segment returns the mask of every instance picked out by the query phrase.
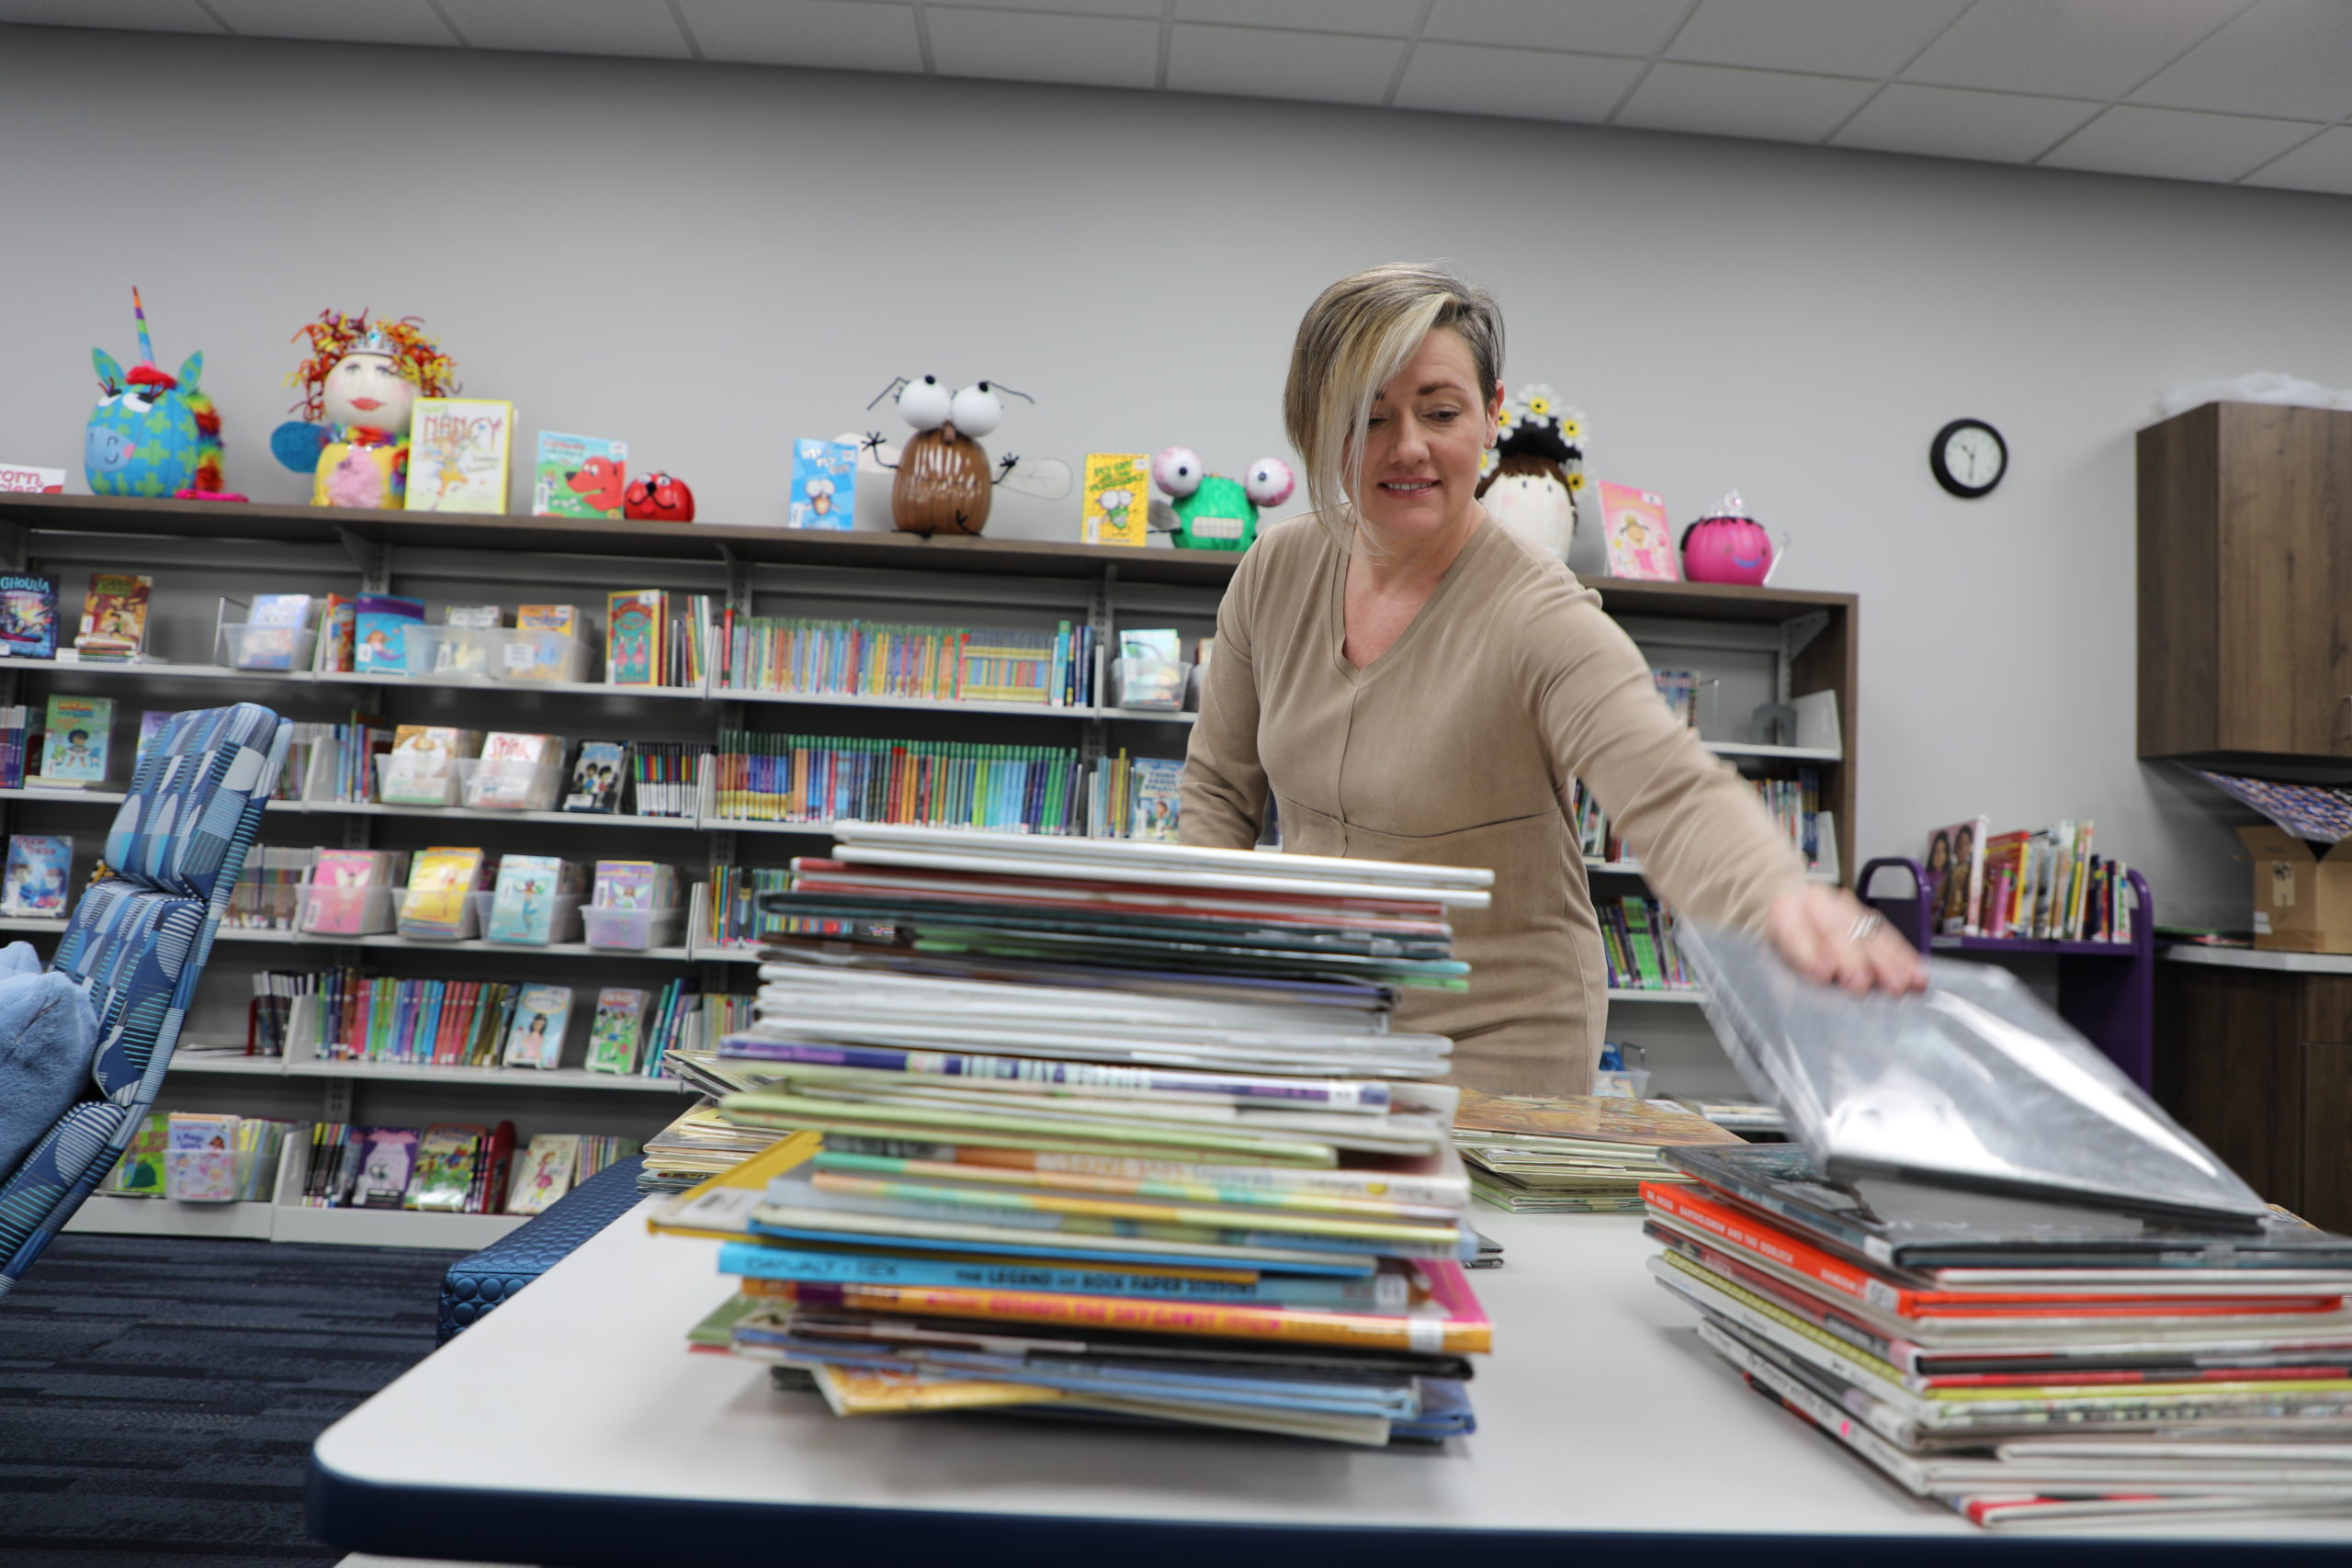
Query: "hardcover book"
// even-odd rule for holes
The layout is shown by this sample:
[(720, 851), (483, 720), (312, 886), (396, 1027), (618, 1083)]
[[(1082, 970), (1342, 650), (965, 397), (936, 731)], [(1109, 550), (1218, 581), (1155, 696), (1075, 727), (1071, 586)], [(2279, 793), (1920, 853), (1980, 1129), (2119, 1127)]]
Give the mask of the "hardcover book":
[(627, 1073), (635, 1070), (640, 1040), (643, 1015), (648, 998), (646, 991), (624, 987), (605, 987), (600, 990), (591, 1027), (588, 1068), (594, 1072)]
[(1633, 487), (1602, 481), (1599, 485), (1609, 573), (1622, 579), (1681, 581), (1680, 557), (1668, 524), (1665, 503), (1660, 495)]
[(414, 1129), (385, 1127), (363, 1127), (356, 1132), (357, 1162), (348, 1201), (351, 1206), (368, 1208), (401, 1208), (417, 1159), (419, 1134)]
[(621, 514), (627, 479), (628, 443), (542, 431), (538, 436), (532, 509), (535, 515), (616, 520)]
[(484, 857), (482, 850), (473, 847), (434, 847), (418, 853), (401, 905), (399, 919), (401, 934), (446, 940), (458, 938), (464, 928), (468, 895), (479, 886)]
[(570, 987), (548, 985), (532, 985), (522, 987), (503, 1055), (506, 1065), (546, 1069), (560, 1066), (574, 994)]
[(169, 1114), (164, 1157), (165, 1193), (169, 1198), (185, 1201), (223, 1202), (235, 1201), (234, 1140), (237, 1119), (234, 1115), (175, 1112)]
[(143, 651), (153, 578), (143, 575), (93, 572), (85, 599), (84, 611), (74, 647), (87, 657), (103, 660), (130, 660)]
[(412, 1210), (465, 1213), (488, 1140), (487, 1131), (476, 1125), (435, 1124), (427, 1129), (417, 1145), (415, 1163), (404, 1197), (403, 1206)]
[(0, 882), (0, 914), (43, 919), (63, 919), (66, 914), (73, 838), (51, 835), (11, 835), (8, 840), (4, 882)]
[(362, 594), (356, 601), (355, 622), (356, 655), (355, 669), (360, 673), (405, 675), (409, 671), (405, 633), (409, 626), (424, 620), (424, 605), (421, 600), (393, 595)]
[(1082, 494), (1081, 541), (1090, 544), (1140, 547), (1147, 543), (1149, 494), (1149, 457), (1144, 454), (1095, 454), (1086, 457)]
[(504, 1209), (511, 1214), (537, 1214), (571, 1190), (580, 1152), (580, 1136), (567, 1134), (542, 1134), (534, 1135), (523, 1157)]
[(788, 525), (796, 528), (845, 531), (854, 527), (856, 464), (859, 449), (855, 443), (802, 439), (796, 441), (787, 515)]
[(416, 400), (412, 418), (412, 449), (405, 504), (407, 510), (492, 514), (507, 511), (514, 422), (514, 404), (497, 400), (428, 398)]
[(0, 657), (52, 659), (57, 648), (57, 590), (54, 579), (36, 574), (0, 573)]
[(583, 740), (572, 768), (571, 785), (561, 806), (567, 812), (610, 813), (617, 811), (626, 768), (627, 743), (618, 741)]
[(1131, 818), (1127, 832), (1131, 839), (1165, 842), (1177, 842), (1181, 780), (1183, 769), (1182, 760), (1139, 758), (1133, 761)]
[(663, 631), (667, 618), (667, 593), (662, 590), (615, 592), (608, 596), (606, 682), (616, 685), (659, 685), (663, 683)]
[(75, 787), (106, 781), (115, 704), (113, 698), (58, 695), (49, 697), (40, 776), (44, 783), (62, 784)]

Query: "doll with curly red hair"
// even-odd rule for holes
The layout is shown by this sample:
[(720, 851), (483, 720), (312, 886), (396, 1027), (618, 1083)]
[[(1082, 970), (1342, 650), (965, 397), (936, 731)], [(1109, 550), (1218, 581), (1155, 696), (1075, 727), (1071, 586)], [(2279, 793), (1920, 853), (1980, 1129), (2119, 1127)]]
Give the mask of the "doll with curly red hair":
[(455, 390), (452, 361), (422, 330), (417, 318), (369, 321), (366, 310), (352, 315), (330, 310), (294, 334), (311, 352), (286, 379), (304, 391), (296, 408), (305, 418), (282, 424), (273, 435), (272, 450), (288, 468), (313, 473), (312, 504), (326, 506), (398, 508), (404, 502), (411, 415), (417, 398), (446, 396)]

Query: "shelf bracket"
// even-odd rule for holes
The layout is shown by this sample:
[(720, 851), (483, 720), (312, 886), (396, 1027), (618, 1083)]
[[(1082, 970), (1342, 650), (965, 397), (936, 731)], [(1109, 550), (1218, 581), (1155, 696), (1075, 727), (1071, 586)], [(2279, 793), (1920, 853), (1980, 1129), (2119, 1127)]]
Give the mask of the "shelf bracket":
[(13, 522), (0, 522), (0, 568), (14, 572), (24, 572), (28, 567), (28, 532), (24, 526)]
[(366, 539), (348, 527), (337, 527), (338, 537), (361, 571), (360, 592), (370, 593), (390, 593), (391, 582), (393, 547), (387, 543)]
[(1830, 617), (1826, 611), (1815, 611), (1793, 617), (1780, 624), (1780, 647), (1776, 672), (1776, 701), (1786, 704), (1792, 696), (1791, 666), (1811, 642), (1826, 629)]
[(740, 557), (727, 544), (719, 543), (718, 549), (726, 570), (725, 606), (744, 616), (753, 613), (752, 563)]
[(323, 1088), (321, 1119), (326, 1122), (350, 1123), (354, 1119), (354, 1079), (343, 1077), (330, 1077), (322, 1080)]

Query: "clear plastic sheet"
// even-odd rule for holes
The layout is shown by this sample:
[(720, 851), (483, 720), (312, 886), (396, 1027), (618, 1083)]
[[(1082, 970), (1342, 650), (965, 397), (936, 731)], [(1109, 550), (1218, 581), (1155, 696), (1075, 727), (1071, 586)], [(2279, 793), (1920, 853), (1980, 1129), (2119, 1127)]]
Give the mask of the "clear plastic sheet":
[(1930, 989), (1912, 996), (1855, 995), (1798, 976), (1762, 942), (1721, 930), (1681, 927), (1677, 937), (1704, 991), (1709, 1020), (1752, 1091), (1774, 1103), (1827, 1175), (1841, 1180), (1878, 1176), (2252, 1225), (2268, 1212), (2256, 1192), (2008, 972), (1984, 965), (1929, 959)]

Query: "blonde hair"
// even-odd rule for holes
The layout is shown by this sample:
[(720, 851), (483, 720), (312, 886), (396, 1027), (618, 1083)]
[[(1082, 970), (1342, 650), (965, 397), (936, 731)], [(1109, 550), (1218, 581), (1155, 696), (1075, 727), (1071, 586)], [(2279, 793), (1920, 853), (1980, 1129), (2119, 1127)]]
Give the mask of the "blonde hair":
[(1361, 468), (1372, 405), (1378, 389), (1398, 373), (1429, 333), (1442, 327), (1454, 331), (1468, 347), (1479, 378), (1478, 401), (1485, 406), (1501, 376), (1505, 331), (1499, 308), (1489, 292), (1438, 265), (1401, 263), (1364, 270), (1329, 286), (1307, 310), (1297, 331), (1283, 401), (1286, 433), (1304, 461), (1308, 498), (1326, 528), (1345, 547), (1356, 532), (1354, 485)]

